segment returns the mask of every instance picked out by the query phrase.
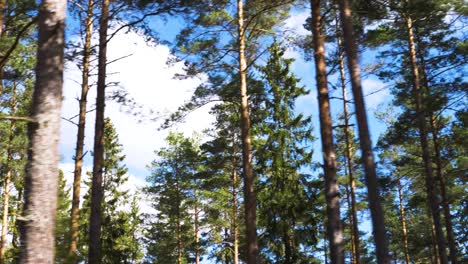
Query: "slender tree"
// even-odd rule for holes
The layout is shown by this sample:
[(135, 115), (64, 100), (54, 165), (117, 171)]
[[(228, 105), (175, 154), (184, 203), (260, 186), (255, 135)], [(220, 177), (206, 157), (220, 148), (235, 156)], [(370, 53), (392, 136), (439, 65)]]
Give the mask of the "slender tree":
[(428, 201), (435, 229), (435, 236), (438, 249), (439, 260), (443, 264), (448, 263), (444, 236), (440, 219), (439, 208), (436, 196), (436, 191), (434, 187), (434, 178), (431, 155), (429, 148), (427, 122), (427, 112), (423, 107), (423, 92), (420, 83), (419, 67), (417, 61), (413, 30), (413, 22), (411, 16), (407, 15), (406, 19), (409, 54), (413, 78), (413, 86), (419, 132), (420, 141), (425, 173), (426, 186), (428, 197)]
[[(10, 192), (12, 176), (13, 168), (12, 169), (13, 147), (13, 142), (15, 135), (14, 131), (16, 126), (15, 120), (11, 120), (10, 123), (8, 140), (7, 153), (7, 171), (5, 175), (4, 184), (2, 222), (1, 240), (0, 251), (0, 264), (2, 264), (5, 262), (6, 242), (6, 238), (8, 231), (8, 227), (9, 223), (8, 219), (9, 209)], [(16, 112), (17, 99), (16, 96), (16, 82), (14, 82), (13, 87), (10, 109), (13, 116)]]
[(360, 68), (358, 58), (358, 50), (356, 41), (354, 36), (351, 5), (349, 0), (339, 0), (340, 17), (344, 38), (344, 44), (347, 57), (348, 67), (352, 88), (357, 119), (362, 160), (364, 167), (368, 192), (368, 198), (372, 221), (374, 241), (375, 241), (377, 259), (378, 263), (383, 264), (391, 263), (388, 251), (388, 242), (386, 236), (386, 231), (378, 186), (378, 181), (375, 164), (366, 111), (362, 88), (360, 73)]
[(325, 54), (325, 37), (323, 29), (323, 22), (321, 12), (321, 0), (311, 0), (312, 18), (312, 26), (316, 79), (318, 93), (319, 107), (320, 129), (324, 164), (323, 164), (325, 179), (325, 193), (327, 208), (327, 234), (330, 246), (330, 255), (332, 264), (339, 263), (344, 263), (344, 250), (342, 228), (340, 217), (339, 186), (338, 183), (336, 156), (333, 144), (332, 121), (331, 117), (326, 65)]
[(30, 138), (29, 159), (25, 185), (25, 206), (23, 219), (24, 223), (24, 237), (20, 263), (53, 263), (54, 255), (54, 233), (55, 215), (57, 204), (58, 176), (58, 163), (59, 159), (58, 144), (60, 129), (60, 117), (62, 96), (65, 18), (66, 0), (42, 0), (39, 10), (39, 19), (38, 48), (36, 72), (36, 83), (33, 97), (32, 116), (33, 121), (30, 125)]
[(110, 0), (103, 0), (101, 10), (99, 34), (98, 74), (97, 88), (96, 109), (95, 133), (94, 144), (93, 175), (92, 180), (91, 207), (89, 237), (89, 245), (88, 260), (90, 264), (97, 264), (101, 262), (101, 236), (102, 214), (103, 184), (102, 181), (104, 153), (104, 130), (105, 124), (104, 120), (105, 102), (106, 75), (107, 59), (107, 37), (109, 14), (109, 10)]
[(83, 50), (82, 67), (82, 72), (81, 95), (79, 103), (79, 116), (76, 147), (75, 152), (75, 164), (73, 186), (73, 193), (71, 215), (71, 226), (70, 230), (71, 234), (71, 238), (69, 248), (69, 257), (71, 262), (76, 257), (77, 243), (79, 227), (79, 211), (80, 199), (81, 181), (82, 167), (84, 155), (83, 151), (85, 134), (86, 116), (87, 100), (87, 96), (89, 89), (89, 78), (91, 49), (91, 39), (93, 31), (93, 20), (94, 0), (89, 0), (87, 10), (85, 24), (85, 41)]

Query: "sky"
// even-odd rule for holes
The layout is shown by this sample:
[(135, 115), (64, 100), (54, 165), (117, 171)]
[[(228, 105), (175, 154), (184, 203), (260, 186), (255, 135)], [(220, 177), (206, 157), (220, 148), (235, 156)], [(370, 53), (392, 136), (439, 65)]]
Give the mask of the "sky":
[[(195, 88), (204, 81), (204, 77), (179, 80), (173, 79), (174, 73), (183, 73), (183, 62), (167, 67), (166, 62), (170, 56), (170, 47), (147, 42), (138, 32), (132, 31), (126, 32), (122, 31), (109, 42), (108, 51), (108, 62), (121, 58), (108, 66), (108, 83), (118, 82), (118, 87), (108, 87), (108, 92), (124, 89), (146, 114), (149, 110), (166, 114), (175, 110), (190, 98)], [(158, 131), (161, 121), (141, 120), (128, 112), (129, 108), (108, 100), (106, 104), (105, 116), (110, 117), (116, 129), (126, 157), (125, 163), (129, 170), (129, 181), (126, 187), (135, 190), (145, 185), (145, 178), (150, 174), (146, 166), (157, 157), (153, 152), (165, 146), (164, 140), (169, 131)], [(319, 130), (317, 98), (315, 88), (314, 62), (304, 60), (303, 55), (298, 50), (291, 48), (286, 53), (287, 57), (296, 59), (291, 69), (301, 80), (301, 84), (311, 91), (309, 95), (299, 98), (296, 104), (296, 111), (312, 115), (316, 140), (314, 144), (314, 159), (321, 162), (321, 151)], [(386, 86), (377, 79), (371, 77), (363, 80), (364, 95), (377, 91), (381, 91), (366, 97), (366, 101), (373, 143), (375, 144), (380, 134), (385, 130), (385, 126), (375, 118), (373, 112), (392, 99), (387, 89), (380, 90)], [(67, 63), (65, 72), (64, 97), (62, 115), (65, 119), (75, 116), (78, 112), (78, 100), (80, 93), (81, 72), (73, 63)], [(61, 165), (69, 184), (73, 177), (73, 158), (76, 141), (76, 125), (63, 119), (61, 129)], [(190, 114), (184, 123), (177, 125), (174, 129), (189, 136), (195, 131), (201, 132), (215, 120), (209, 113), (210, 106), (206, 106)], [(87, 122), (85, 144), (85, 171), (91, 171), (92, 165), (93, 132), (95, 116), (95, 111), (87, 113)], [(304, 11), (295, 11), (291, 17), (285, 21), (284, 27), (299, 34), (309, 33), (302, 27), (310, 13), (308, 9)], [(88, 94), (88, 109), (94, 109), (96, 91), (94, 86)], [(332, 112), (334, 117), (342, 111), (342, 101), (332, 100)], [(166, 25), (168, 29), (163, 37), (167, 39), (173, 38), (176, 25)], [(363, 65), (373, 62), (374, 52), (363, 53)], [(151, 210), (145, 205), (139, 204), (143, 211)], [(332, 77), (329, 81), (337, 83)]]

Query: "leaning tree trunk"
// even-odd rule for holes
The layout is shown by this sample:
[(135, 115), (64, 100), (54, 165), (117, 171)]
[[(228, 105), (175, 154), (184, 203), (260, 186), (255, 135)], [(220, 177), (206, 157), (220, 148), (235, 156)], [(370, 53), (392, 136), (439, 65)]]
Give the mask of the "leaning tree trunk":
[(390, 263), (390, 257), (388, 253), (388, 244), (385, 227), (383, 211), (380, 203), (381, 199), (378, 189), (378, 185), (376, 168), (370, 135), (360, 75), (360, 68), (358, 58), (358, 50), (356, 41), (354, 36), (350, 0), (339, 0), (340, 17), (344, 36), (345, 51), (347, 56), (348, 68), (351, 81), (357, 119), (361, 151), (362, 155), (362, 160), (364, 167), (368, 192), (368, 200), (372, 218), (373, 232), (376, 248), (377, 259), (378, 263), (385, 264)]
[(95, 132), (94, 147), (93, 174), (92, 182), (91, 203), (89, 246), (88, 260), (90, 264), (97, 264), (101, 262), (101, 236), (102, 214), (102, 210), (103, 188), (102, 183), (104, 147), (104, 142), (103, 138), (104, 126), (105, 97), (106, 79), (107, 43), (107, 37), (109, 14), (109, 8), (110, 0), (103, 0), (101, 14), (99, 34), (98, 74), (97, 87), (96, 110)]
[[(14, 135), (15, 125), (15, 120), (11, 120), (9, 131), (9, 134), (7, 150), (7, 170), (4, 181), (3, 207), (2, 228), (1, 234), (0, 257), (0, 264), (5, 263), (6, 241), (8, 230), (8, 223), (9, 205), (10, 191), (11, 179), (13, 167), (11, 163), (13, 156), (13, 151), (12, 146), (15, 134)], [(16, 82), (14, 82), (13, 87), (10, 110), (12, 115), (14, 115), (16, 108)]]
[(325, 188), (327, 220), (327, 233), (330, 246), (330, 255), (332, 264), (339, 263), (344, 263), (344, 253), (342, 229), (340, 218), (339, 188), (338, 181), (336, 157), (335, 151), (333, 145), (332, 120), (331, 118), (325, 55), (325, 38), (322, 27), (322, 17), (320, 13), (320, 0), (311, 0), (312, 16), (312, 24), (316, 77), (319, 105), (319, 113), (322, 148), (324, 162)]
[[(359, 234), (357, 214), (357, 206), (355, 190), (356, 188), (355, 184), (354, 171), (354, 163), (352, 158), (351, 137), (349, 121), (349, 115), (347, 94), (346, 87), (346, 83), (344, 61), (344, 57), (342, 47), (342, 41), (341, 36), (337, 36), (337, 41), (339, 52), (339, 60), (340, 78), (342, 90), (343, 100), (343, 106), (345, 126), (345, 139), (346, 157), (348, 169), (350, 190), (351, 206), (352, 230), (353, 238), (352, 236), (353, 252), (353, 264), (360, 264), (360, 249)], [(338, 26), (338, 19), (336, 19), (337, 23)]]
[(429, 148), (426, 112), (423, 106), (423, 94), (420, 83), (420, 78), (418, 64), (416, 58), (416, 53), (413, 30), (412, 19), (409, 15), (406, 18), (406, 22), (408, 38), (408, 44), (410, 61), (413, 78), (413, 86), (415, 101), (421, 148), (424, 166), (426, 176), (425, 179), (426, 189), (428, 197), (428, 201), (431, 212), (435, 230), (436, 239), (440, 261), (442, 264), (446, 264), (448, 261), (446, 251), (445, 241), (440, 220), (439, 207), (437, 202), (436, 191), (434, 187), (434, 178), (431, 157)]
[(241, 101), (241, 105), (240, 109), (241, 113), (241, 127), (242, 149), (244, 177), (245, 220), (246, 236), (246, 260), (247, 264), (253, 264), (257, 263), (258, 253), (258, 246), (256, 224), (256, 204), (255, 181), (252, 165), (252, 151), (250, 114), (247, 90), (247, 64), (245, 54), (245, 34), (243, 9), (243, 0), (237, 0), (238, 22), (238, 37), (239, 59), (240, 89)]
[(29, 130), (30, 139), (27, 171), (25, 182), (25, 208), (24, 215), (21, 219), (25, 222), (24, 237), (21, 253), (20, 263), (31, 264), (54, 263), (54, 230), (58, 191), (58, 174), (60, 125), (61, 115), (63, 75), (64, 39), (66, 0), (43, 0), (39, 8), (38, 23), (38, 47), (36, 71), (36, 82), (33, 96), (32, 111), (33, 122), (30, 123)]
[(88, 84), (90, 63), (91, 47), (91, 40), (93, 25), (93, 20), (94, 0), (89, 0), (88, 5), (86, 21), (86, 26), (85, 41), (83, 53), (83, 58), (82, 62), (83, 66), (82, 73), (81, 97), (79, 103), (79, 116), (76, 147), (73, 189), (73, 193), (71, 213), (71, 225), (70, 229), (71, 235), (70, 245), (68, 255), (70, 262), (75, 262), (79, 229), (79, 211), (82, 167), (84, 155), (83, 153), (85, 133), (86, 116), (87, 96), (89, 88)]

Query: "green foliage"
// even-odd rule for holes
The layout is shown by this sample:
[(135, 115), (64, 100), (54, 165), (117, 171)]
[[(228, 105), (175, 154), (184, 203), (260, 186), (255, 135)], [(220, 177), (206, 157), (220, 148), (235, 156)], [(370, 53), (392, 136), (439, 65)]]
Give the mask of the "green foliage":
[(267, 91), (265, 106), (266, 117), (259, 126), (258, 142), (256, 146), (257, 172), (260, 176), (259, 189), (259, 224), (263, 234), (260, 241), (263, 246), (264, 259), (272, 263), (310, 263), (314, 258), (306, 252), (314, 245), (317, 240), (316, 215), (318, 214), (316, 198), (312, 196), (315, 190), (311, 189), (311, 182), (304, 170), (312, 164), (312, 151), (309, 146), (314, 139), (312, 135), (311, 119), (300, 114), (295, 114), (294, 109), (297, 98), (308, 94), (304, 88), (298, 86), (299, 80), (289, 71), (292, 60), (283, 58), (285, 50), (275, 42), (269, 49), (270, 55), (265, 66), (259, 68)]
[[(138, 196), (129, 194), (129, 190), (124, 189), (124, 185), (128, 182), (127, 169), (123, 163), (125, 156), (121, 154), (122, 150), (122, 146), (119, 142), (118, 136), (114, 128), (110, 119), (106, 117), (104, 132), (104, 151), (103, 174), (103, 181), (104, 197), (102, 205), (102, 232), (101, 237), (102, 263), (138, 263), (142, 257), (142, 247), (140, 243), (141, 227), (142, 222), (137, 202)], [(90, 182), (86, 182), (89, 191), (85, 194), (80, 216), (79, 256), (86, 261), (89, 226), (90, 204)]]

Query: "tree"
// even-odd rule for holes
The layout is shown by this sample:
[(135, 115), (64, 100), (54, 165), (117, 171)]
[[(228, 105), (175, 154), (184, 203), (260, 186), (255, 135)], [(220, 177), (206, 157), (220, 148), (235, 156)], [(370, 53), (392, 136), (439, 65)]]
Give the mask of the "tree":
[(93, 176), (92, 181), (91, 206), (89, 238), (89, 255), (88, 260), (90, 264), (95, 264), (100, 263), (101, 255), (101, 239), (102, 217), (102, 210), (103, 190), (102, 181), (104, 150), (104, 135), (105, 123), (104, 119), (105, 103), (106, 76), (107, 58), (107, 53), (109, 13), (110, 0), (103, 0), (101, 10), (99, 34), (98, 74), (96, 105), (96, 117), (94, 133), (95, 133), (94, 142)]
[(63, 263), (67, 260), (68, 248), (70, 237), (69, 235), (70, 231), (70, 216), (71, 202), (70, 195), (71, 191), (67, 184), (62, 169), (59, 172), (59, 182), (58, 201), (55, 231), (55, 246), (56, 250), (55, 259), (55, 263)]
[(327, 231), (330, 247), (331, 263), (344, 263), (344, 256), (342, 228), (340, 217), (340, 210), (339, 193), (336, 157), (335, 151), (333, 145), (332, 120), (331, 118), (325, 55), (325, 37), (323, 32), (323, 28), (321, 12), (321, 1), (311, 1), (312, 17), (312, 25), (314, 53), (315, 64), (316, 82), (318, 92), (319, 108), (320, 128), (323, 156), (324, 161), (323, 165), (325, 177), (325, 195), (327, 207)]
[(60, 0), (43, 0), (39, 10), (39, 34), (36, 73), (36, 83), (33, 97), (32, 110), (32, 122), (30, 126), (30, 147), (29, 158), (25, 189), (25, 208), (24, 213), (25, 229), (21, 263), (52, 263), (54, 256), (54, 231), (55, 215), (57, 203), (58, 177), (58, 143), (60, 128), (60, 119), (62, 86), (64, 39), (64, 33), (66, 1)]
[(168, 147), (164, 148), (157, 152), (159, 159), (153, 162), (150, 167), (152, 172), (151, 176), (147, 179), (149, 186), (145, 189), (145, 193), (150, 197), (153, 207), (157, 212), (156, 217), (150, 217), (147, 222), (149, 226), (146, 233), (147, 251), (147, 259), (153, 263), (187, 263), (193, 260), (194, 250), (190, 248), (197, 235), (192, 232), (193, 225), (194, 221), (191, 217), (189, 210), (194, 210), (189, 204), (193, 204), (193, 189), (192, 180), (194, 176), (196, 166), (197, 150), (196, 144), (193, 139), (183, 137), (182, 133), (173, 133), (171, 132), (167, 138)]
[(369, 205), (371, 212), (373, 230), (373, 234), (375, 242), (377, 259), (378, 263), (390, 263), (388, 251), (388, 242), (386, 236), (386, 231), (382, 208), (380, 204), (380, 198), (378, 186), (376, 169), (370, 136), (362, 88), (360, 73), (360, 68), (358, 58), (358, 50), (353, 30), (353, 26), (351, 6), (349, 0), (338, 0), (341, 23), (343, 32), (345, 52), (347, 56), (348, 68), (351, 82), (358, 127), (361, 151), (361, 156), (365, 171)]
[(259, 131), (255, 148), (257, 155), (256, 173), (260, 176), (259, 182), (259, 224), (264, 233), (262, 241), (264, 257), (278, 263), (309, 263), (315, 259), (308, 255), (304, 249), (311, 247), (316, 239), (315, 235), (316, 231), (316, 199), (312, 198), (308, 175), (300, 172), (312, 164), (312, 151), (309, 146), (314, 139), (312, 135), (311, 118), (303, 115), (294, 113), (296, 101), (298, 97), (308, 94), (304, 87), (298, 87), (299, 80), (290, 71), (292, 60), (283, 58), (285, 51), (276, 41), (269, 48), (270, 55), (265, 66), (259, 67), (266, 90), (265, 107), (265, 117), (262, 122), (256, 125)]
[[(103, 221), (101, 237), (101, 257), (97, 260), (101, 263), (133, 263), (138, 262), (141, 258), (142, 252), (142, 248), (139, 242), (139, 234), (141, 226), (141, 222), (139, 210), (136, 201), (138, 195), (131, 195), (123, 186), (128, 182), (127, 169), (125, 165), (122, 164), (125, 158), (122, 154), (123, 148), (119, 141), (117, 133), (110, 119), (106, 117), (103, 139), (104, 154), (103, 165), (103, 186), (102, 217)], [(89, 236), (88, 233), (90, 223), (88, 218), (82, 218), (80, 226), (80, 232), (79, 241), (83, 241), (79, 247), (79, 255), (86, 256), (89, 250), (85, 242)], [(83, 216), (89, 216), (91, 212), (90, 204), (92, 199), (90, 188), (84, 198), (82, 212)], [(90, 182), (86, 183), (89, 187)]]
[(69, 257), (71, 262), (76, 256), (75, 252), (77, 249), (77, 243), (79, 228), (79, 216), (80, 194), (81, 179), (83, 159), (85, 155), (83, 151), (84, 145), (87, 105), (87, 96), (89, 89), (89, 77), (91, 53), (91, 39), (93, 31), (93, 22), (94, 0), (90, 0), (88, 1), (85, 25), (85, 41), (83, 49), (82, 66), (82, 72), (81, 95), (79, 105), (79, 115), (77, 137), (75, 156), (75, 163), (73, 187), (73, 194), (70, 225), (71, 238), (69, 248)]

